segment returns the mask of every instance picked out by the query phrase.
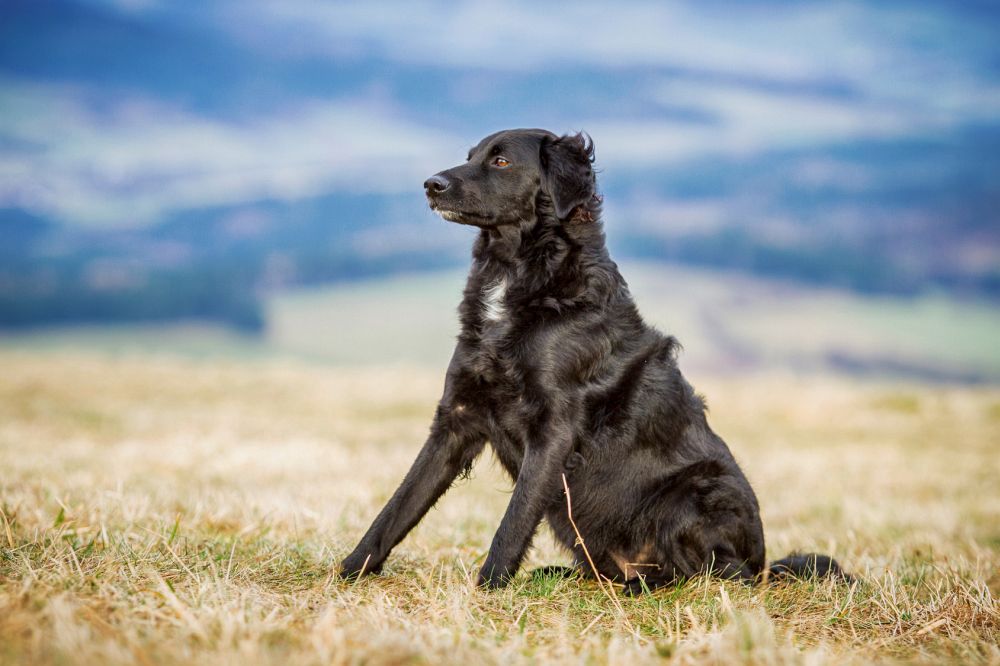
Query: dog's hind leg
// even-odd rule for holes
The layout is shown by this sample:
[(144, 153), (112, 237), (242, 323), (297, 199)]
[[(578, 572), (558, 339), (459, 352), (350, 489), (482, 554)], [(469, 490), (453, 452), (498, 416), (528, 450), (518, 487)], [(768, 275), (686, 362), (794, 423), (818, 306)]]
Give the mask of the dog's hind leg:
[[(742, 582), (750, 584), (757, 580), (757, 574), (745, 560), (739, 560), (730, 554), (728, 547), (721, 547), (712, 550), (706, 559), (705, 564), (698, 573), (707, 574), (720, 578)], [(646, 575), (640, 574), (625, 581), (623, 593), (629, 596), (635, 596), (647, 592), (651, 592), (662, 587), (677, 584), (685, 578), (669, 574), (667, 567), (661, 567), (658, 571)]]
[(673, 585), (678, 581), (675, 578), (655, 575), (640, 575), (625, 581), (622, 593), (626, 596), (637, 596), (647, 592), (652, 592), (662, 587)]

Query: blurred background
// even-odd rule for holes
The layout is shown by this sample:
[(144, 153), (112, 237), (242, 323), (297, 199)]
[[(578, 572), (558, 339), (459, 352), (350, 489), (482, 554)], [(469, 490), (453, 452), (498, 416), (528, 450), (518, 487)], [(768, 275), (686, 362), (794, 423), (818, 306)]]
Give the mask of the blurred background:
[(0, 347), (162, 351), (199, 356), (290, 356), (323, 362), (445, 364), (457, 326), (455, 313), (474, 231), (444, 222), (426, 210), (421, 184), (426, 177), (457, 162), (487, 132), (522, 126), (591, 133), (595, 142), (609, 244), (648, 319), (682, 339), (686, 369), (722, 373), (782, 370), (956, 382), (1000, 382), (1000, 10), (993, 2), (682, 2), (666, 3), (390, 2), (349, 4), (246, 0), (4, 0), (0, 5)]

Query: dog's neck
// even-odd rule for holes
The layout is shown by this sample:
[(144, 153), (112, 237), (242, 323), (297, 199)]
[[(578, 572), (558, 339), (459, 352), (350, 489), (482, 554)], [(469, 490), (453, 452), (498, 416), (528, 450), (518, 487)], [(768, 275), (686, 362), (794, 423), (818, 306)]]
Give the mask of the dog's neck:
[(547, 264), (559, 264), (565, 259), (566, 249), (576, 249), (583, 255), (596, 256), (607, 256), (601, 218), (601, 199), (596, 196), (586, 203), (578, 206), (564, 219), (558, 218), (548, 197), (540, 193), (536, 198), (535, 215), (523, 218), (518, 223), (509, 223), (482, 229), (473, 253), (474, 259), (484, 262), (497, 262), (503, 264), (521, 264), (527, 260), (534, 263), (543, 256)]
[(482, 230), (473, 250), (474, 263), (471, 278), (475, 283), (475, 290), (481, 294), (503, 283), (504, 291), (527, 303), (559, 308), (578, 304), (603, 302), (625, 284), (608, 254), (600, 219), (599, 200), (591, 206), (579, 206), (566, 220), (560, 220), (542, 206), (538, 217)]

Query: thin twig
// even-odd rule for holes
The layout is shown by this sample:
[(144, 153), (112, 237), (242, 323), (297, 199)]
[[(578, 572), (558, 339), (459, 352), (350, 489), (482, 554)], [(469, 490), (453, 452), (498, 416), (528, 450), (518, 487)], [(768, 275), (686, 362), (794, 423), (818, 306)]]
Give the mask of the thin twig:
[(562, 478), (566, 499), (568, 519), (577, 537), (576, 543), (580, 545), (589, 564), (594, 574), (601, 591), (605, 594), (615, 607), (618, 612), (621, 619), (632, 634), (636, 632), (629, 621), (624, 609), (616, 595), (613, 587), (610, 581), (607, 581), (607, 589), (601, 575), (593, 561), (582, 536), (572, 516), (572, 509), (571, 496), (565, 473)]

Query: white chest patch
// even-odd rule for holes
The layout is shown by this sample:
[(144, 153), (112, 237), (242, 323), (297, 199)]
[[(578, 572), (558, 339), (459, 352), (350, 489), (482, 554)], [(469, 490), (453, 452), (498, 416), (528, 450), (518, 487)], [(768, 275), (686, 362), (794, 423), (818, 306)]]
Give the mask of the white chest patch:
[(506, 313), (504, 302), (507, 286), (506, 279), (502, 279), (488, 288), (484, 289), (482, 303), (484, 317), (490, 321), (497, 322), (502, 321)]

